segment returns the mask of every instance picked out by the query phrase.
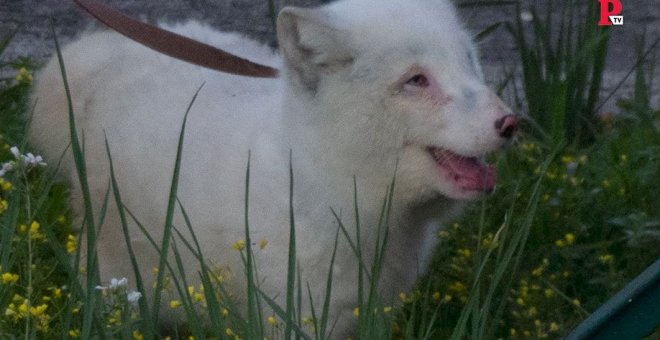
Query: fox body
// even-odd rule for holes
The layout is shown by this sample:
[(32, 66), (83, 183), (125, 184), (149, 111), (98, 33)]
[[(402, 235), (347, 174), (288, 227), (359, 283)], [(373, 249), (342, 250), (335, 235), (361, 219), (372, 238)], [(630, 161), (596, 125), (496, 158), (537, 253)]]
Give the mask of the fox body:
[[(424, 267), (433, 245), (435, 223), (458, 212), (464, 201), (474, 199), (493, 189), (496, 173), (479, 158), (507, 143), (518, 121), (484, 83), (476, 51), (470, 36), (462, 27), (450, 2), (443, 0), (343, 0), (316, 9), (284, 8), (277, 19), (278, 53), (235, 34), (218, 32), (195, 22), (168, 28), (255, 61), (284, 70), (277, 79), (258, 79), (218, 73), (163, 56), (110, 31), (90, 32), (63, 50), (77, 126), (83, 140), (93, 207), (100, 209), (108, 187), (110, 173), (105, 144), (106, 137), (124, 204), (158, 241), (162, 235), (179, 134), (184, 114), (196, 90), (204, 84), (189, 114), (185, 134), (178, 197), (190, 218), (207, 264), (221, 272), (228, 290), (241, 302), (245, 297), (245, 275), (240, 255), (231, 245), (245, 237), (245, 174), (250, 152), (249, 221), (252, 241), (267, 240), (267, 247), (254, 249), (261, 289), (271, 296), (284, 297), (289, 239), (289, 163), (292, 159), (297, 255), (303, 283), (309, 283), (316, 305), (321, 305), (338, 223), (332, 211), (339, 215), (351, 235), (355, 235), (355, 200), (357, 196), (364, 264), (373, 260), (378, 223), (388, 186), (396, 178), (389, 220), (389, 234), (380, 283), (381, 298), (387, 304), (402, 291), (409, 290)], [(37, 105), (30, 132), (31, 141), (48, 159), (57, 159), (69, 146), (68, 109), (57, 60), (52, 60), (39, 75), (35, 90)], [(331, 315), (337, 337), (349, 334), (357, 301), (358, 260), (344, 237), (340, 237), (333, 272)], [(111, 198), (97, 246), (102, 280), (131, 275), (132, 271), (116, 209)], [(131, 226), (132, 243), (144, 278), (153, 278), (152, 268), (158, 265), (158, 255), (138, 228)], [(60, 169), (71, 180), (74, 209), (82, 205), (73, 159), (68, 151)], [(189, 281), (198, 279), (199, 261), (182, 250)], [(187, 228), (179, 210), (173, 223), (180, 231)]]

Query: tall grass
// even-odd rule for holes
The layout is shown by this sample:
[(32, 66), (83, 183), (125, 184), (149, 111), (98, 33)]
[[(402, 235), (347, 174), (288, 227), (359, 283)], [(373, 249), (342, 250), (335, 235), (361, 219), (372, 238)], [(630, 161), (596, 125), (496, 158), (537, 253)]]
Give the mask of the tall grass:
[(520, 56), (525, 96), (529, 115), (534, 121), (537, 135), (546, 141), (558, 145), (564, 141), (585, 147), (594, 141), (596, 120), (595, 111), (601, 87), (609, 38), (609, 28), (597, 26), (598, 14), (597, 2), (593, 1), (584, 2), (575, 0), (565, 1), (554, 1), (548, 1), (542, 10), (531, 8), (531, 23), (524, 22), (520, 2), (516, 6), (516, 21), (507, 24), (507, 28), (515, 40)]

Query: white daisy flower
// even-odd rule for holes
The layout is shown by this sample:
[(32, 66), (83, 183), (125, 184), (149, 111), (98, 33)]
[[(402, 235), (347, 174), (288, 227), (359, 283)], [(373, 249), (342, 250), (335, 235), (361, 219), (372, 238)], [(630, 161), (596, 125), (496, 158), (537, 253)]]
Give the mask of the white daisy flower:
[(10, 151), (14, 156), (16, 159), (20, 159), (21, 154), (19, 150), (16, 146), (12, 146), (10, 149)]
[(127, 300), (131, 305), (135, 307), (142, 296), (142, 295), (140, 292), (136, 291), (132, 291), (127, 294)]
[(117, 278), (112, 278), (110, 282), (110, 284), (108, 288), (112, 290), (116, 290), (116, 289), (125, 287), (128, 285), (128, 281), (127, 278), (115, 279)]

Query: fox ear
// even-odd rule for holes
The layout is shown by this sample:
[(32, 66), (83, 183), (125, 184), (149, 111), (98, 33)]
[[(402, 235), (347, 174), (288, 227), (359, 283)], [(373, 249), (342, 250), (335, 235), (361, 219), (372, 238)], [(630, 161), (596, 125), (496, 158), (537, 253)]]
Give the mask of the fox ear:
[(339, 70), (352, 63), (354, 57), (347, 46), (348, 34), (332, 25), (328, 17), (324, 16), (321, 11), (291, 7), (286, 7), (280, 13), (277, 20), (277, 36), (281, 52), (290, 74), (300, 85), (312, 91), (316, 90), (319, 81), (324, 74), (329, 74)]

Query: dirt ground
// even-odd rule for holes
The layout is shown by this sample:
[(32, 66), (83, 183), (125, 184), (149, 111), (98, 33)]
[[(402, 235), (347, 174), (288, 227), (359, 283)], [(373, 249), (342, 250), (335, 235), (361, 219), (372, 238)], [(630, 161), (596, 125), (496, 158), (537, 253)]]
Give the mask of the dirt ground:
[[(65, 43), (73, 39), (82, 32), (95, 26), (93, 20), (68, 0), (0, 0), (0, 37), (16, 30), (16, 35), (1, 59), (6, 60), (18, 56), (29, 56), (41, 63), (52, 54), (54, 48), (51, 26), (55, 29), (59, 39)], [(202, 21), (222, 30), (237, 31), (268, 44), (274, 45), (274, 34), (268, 14), (266, 0), (100, 0), (126, 13), (149, 22), (178, 22), (193, 19)], [(646, 42), (655, 41), (660, 35), (660, 6), (657, 0), (623, 0), (624, 26), (613, 27), (603, 93), (606, 93), (626, 75), (636, 60), (634, 45), (636, 37), (646, 30)], [(519, 60), (509, 33), (501, 27), (480, 44), (482, 62), (488, 79), (496, 82), (504, 66), (515, 67)], [(496, 22), (512, 20), (515, 12), (514, 5), (501, 5), (475, 8), (462, 8), (460, 12), (471, 30), (476, 33)], [(307, 6), (318, 5), (322, 0), (275, 0), (276, 8), (286, 5)], [(549, 0), (522, 0), (524, 9), (534, 5), (542, 9)], [(660, 84), (660, 71), (656, 71), (654, 77), (657, 89)], [(603, 109), (613, 109), (614, 102), (610, 100)], [(625, 94), (630, 89), (630, 80), (626, 86), (620, 94)], [(656, 94), (653, 101), (657, 106), (660, 102), (660, 95)], [(660, 53), (656, 53), (656, 64), (660, 65)]]

